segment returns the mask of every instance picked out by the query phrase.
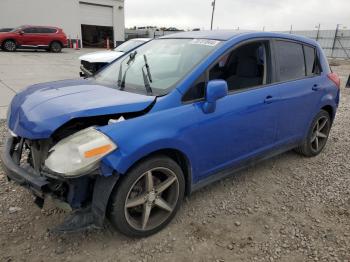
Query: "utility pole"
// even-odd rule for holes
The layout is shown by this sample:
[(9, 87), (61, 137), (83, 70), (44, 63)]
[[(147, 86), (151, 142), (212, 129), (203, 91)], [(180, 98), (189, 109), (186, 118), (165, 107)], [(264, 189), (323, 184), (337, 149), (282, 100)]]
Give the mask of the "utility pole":
[(212, 5), (212, 10), (211, 25), (211, 31), (213, 27), (213, 21), (215, 8), (215, 4), (216, 0), (213, 0)]
[(338, 33), (340, 25), (341, 24), (337, 24), (335, 34), (333, 43), (332, 48), (331, 57), (333, 57), (334, 50), (336, 43)]
[(290, 34), (292, 34), (293, 26), (292, 24), (290, 27)]
[(318, 28), (317, 32), (316, 41), (318, 41), (319, 37), (320, 29), (320, 25), (321, 27), (320, 22), (317, 27)]

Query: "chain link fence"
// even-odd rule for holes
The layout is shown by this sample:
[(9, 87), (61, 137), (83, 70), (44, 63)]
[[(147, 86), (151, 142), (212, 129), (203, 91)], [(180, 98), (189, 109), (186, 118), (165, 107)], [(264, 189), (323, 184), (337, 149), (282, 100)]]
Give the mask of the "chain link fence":
[(291, 32), (289, 31), (283, 33), (290, 33), (307, 37), (316, 40), (321, 46), (324, 50), (327, 56), (333, 58), (341, 58), (350, 59), (350, 30), (342, 30), (325, 30), (295, 31)]

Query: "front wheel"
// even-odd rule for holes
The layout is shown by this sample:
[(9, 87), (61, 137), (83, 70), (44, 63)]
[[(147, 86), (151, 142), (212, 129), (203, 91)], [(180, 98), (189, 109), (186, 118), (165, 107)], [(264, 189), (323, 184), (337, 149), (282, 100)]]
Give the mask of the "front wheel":
[(322, 151), (325, 146), (327, 142), (331, 127), (331, 121), (329, 113), (322, 109), (315, 117), (310, 127), (308, 132), (307, 137), (303, 144), (299, 146), (296, 150), (299, 153), (305, 156), (310, 157), (318, 155)]
[(15, 51), (17, 47), (15, 41), (11, 40), (6, 40), (5, 42), (4, 40), (3, 46), (3, 50), (9, 52), (13, 52)]
[(110, 221), (117, 230), (126, 235), (132, 237), (145, 237), (153, 234), (159, 231), (167, 225), (173, 218), (181, 205), (184, 195), (185, 184), (184, 177), (182, 170), (176, 162), (169, 158), (164, 156), (157, 156), (146, 159), (137, 165), (123, 177), (122, 181), (115, 189), (111, 197), (111, 207), (109, 215)]

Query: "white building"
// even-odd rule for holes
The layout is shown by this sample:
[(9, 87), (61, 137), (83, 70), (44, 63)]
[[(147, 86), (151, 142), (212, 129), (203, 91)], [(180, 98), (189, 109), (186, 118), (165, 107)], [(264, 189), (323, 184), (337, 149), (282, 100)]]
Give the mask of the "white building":
[(32, 25), (55, 26), (62, 28), (69, 38), (75, 39), (77, 38), (83, 41), (83, 46), (96, 46), (105, 44), (107, 36), (115, 43), (120, 41), (124, 41), (124, 30), (125, 26), (124, 11), (124, 0), (30, 0), (0, 0), (0, 28), (11, 28), (23, 25)]

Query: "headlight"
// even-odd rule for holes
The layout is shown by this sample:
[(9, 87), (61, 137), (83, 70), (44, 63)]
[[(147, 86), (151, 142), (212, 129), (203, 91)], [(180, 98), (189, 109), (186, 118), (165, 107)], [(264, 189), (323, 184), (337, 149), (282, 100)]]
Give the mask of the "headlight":
[(51, 170), (64, 176), (68, 176), (72, 177), (82, 175), (91, 170), (97, 167), (99, 160), (103, 157), (117, 148), (117, 145), (112, 142), (108, 137), (94, 128), (91, 127), (80, 131), (62, 140), (49, 150), (49, 156), (45, 162), (45, 166)]

